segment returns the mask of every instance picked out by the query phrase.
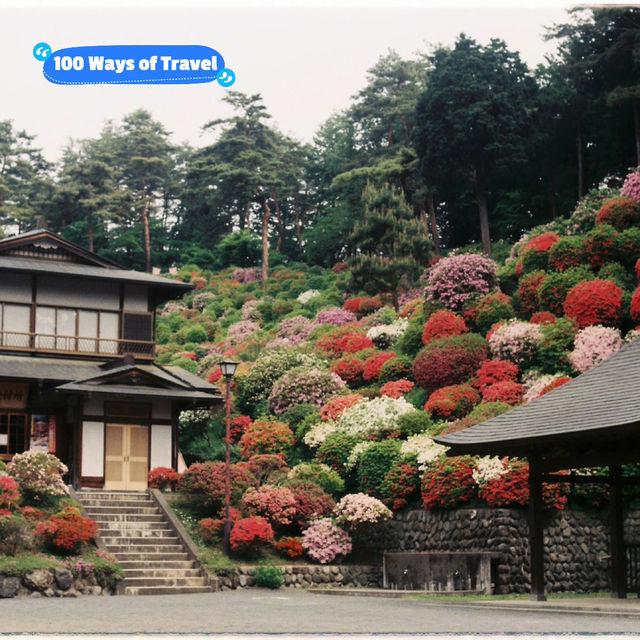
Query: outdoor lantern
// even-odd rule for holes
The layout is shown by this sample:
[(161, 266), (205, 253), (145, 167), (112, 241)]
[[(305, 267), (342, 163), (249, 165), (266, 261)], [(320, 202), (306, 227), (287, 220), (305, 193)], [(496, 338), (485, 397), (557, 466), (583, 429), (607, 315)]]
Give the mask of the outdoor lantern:
[(234, 375), (238, 366), (238, 363), (232, 360), (225, 360), (220, 363), (220, 367), (223, 375), (226, 379), (231, 379)]

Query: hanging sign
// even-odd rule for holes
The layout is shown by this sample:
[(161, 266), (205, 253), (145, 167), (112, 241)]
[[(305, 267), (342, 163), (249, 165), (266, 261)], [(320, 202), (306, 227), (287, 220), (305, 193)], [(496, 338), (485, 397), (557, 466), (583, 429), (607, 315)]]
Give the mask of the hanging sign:
[(28, 383), (4, 382), (0, 382), (0, 408), (7, 409), (24, 409), (27, 405), (29, 387)]

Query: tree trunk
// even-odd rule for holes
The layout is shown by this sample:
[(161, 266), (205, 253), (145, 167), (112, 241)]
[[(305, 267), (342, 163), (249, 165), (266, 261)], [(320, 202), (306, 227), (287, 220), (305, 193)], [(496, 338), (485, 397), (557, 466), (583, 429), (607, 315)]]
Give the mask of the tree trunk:
[(578, 200), (581, 200), (583, 196), (583, 151), (582, 134), (581, 129), (578, 129), (577, 134), (577, 150), (578, 180)]
[(474, 185), (475, 193), (479, 210), (481, 235), (483, 250), (487, 256), (491, 257), (491, 243), (488, 218), (488, 208), (485, 194), (480, 174), (477, 168), (474, 165), (473, 169)]
[(634, 128), (636, 147), (636, 161), (638, 166), (640, 166), (640, 114), (638, 106), (638, 103), (634, 101), (633, 104), (633, 110)]
[(403, 114), (402, 119), (403, 126), (405, 137), (405, 143), (407, 147), (411, 147), (409, 132), (405, 116)]
[(262, 279), (263, 283), (266, 283), (269, 273), (269, 240), (268, 235), (269, 221), (271, 213), (266, 196), (262, 201), (263, 212), (262, 227)]
[(435, 209), (433, 193), (429, 192), (427, 195), (427, 204), (431, 225), (432, 239), (433, 237), (435, 256), (441, 256), (441, 247), (439, 237), (439, 231), (437, 226)]
[(145, 204), (142, 212), (142, 216), (144, 239), (145, 261), (145, 268), (146, 272), (151, 272), (151, 245), (150, 234), (149, 213), (148, 200), (145, 198)]
[(281, 210), (279, 202), (275, 188), (272, 191), (272, 195), (275, 205), (277, 225), (278, 225), (278, 232), (277, 251), (281, 252), (282, 245), (284, 236), (284, 225), (282, 219)]
[(88, 243), (90, 252), (94, 252), (94, 243), (93, 220), (93, 216), (91, 210), (89, 210), (88, 217)]

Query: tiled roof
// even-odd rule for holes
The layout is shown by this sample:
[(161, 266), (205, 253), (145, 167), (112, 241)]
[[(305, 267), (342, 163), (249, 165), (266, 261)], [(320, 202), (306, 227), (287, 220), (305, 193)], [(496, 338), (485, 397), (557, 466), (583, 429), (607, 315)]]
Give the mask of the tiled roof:
[(640, 339), (637, 339), (602, 363), (563, 386), (533, 401), (487, 421), (455, 433), (436, 437), (436, 442), (453, 448), (451, 453), (479, 453), (512, 454), (541, 447), (546, 443), (564, 440), (567, 444), (580, 438), (612, 436), (624, 429), (640, 435)]

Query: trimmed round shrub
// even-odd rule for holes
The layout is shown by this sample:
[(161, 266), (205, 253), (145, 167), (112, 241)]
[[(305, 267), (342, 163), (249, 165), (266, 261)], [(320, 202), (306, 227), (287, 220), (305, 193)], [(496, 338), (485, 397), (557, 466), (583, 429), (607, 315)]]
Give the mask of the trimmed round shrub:
[(557, 321), (557, 317), (550, 312), (542, 311), (536, 313), (531, 316), (530, 322), (541, 325), (553, 324)]
[(22, 497), (17, 482), (9, 476), (4, 475), (0, 475), (0, 509), (12, 509), (16, 507)]
[(402, 397), (397, 399), (383, 396), (364, 401), (356, 404), (341, 415), (336, 424), (336, 429), (361, 437), (367, 437), (372, 439), (388, 437), (393, 434), (393, 437), (398, 437), (399, 431), (397, 427), (397, 423), (400, 416), (413, 411), (414, 407)]
[(291, 524), (296, 514), (296, 504), (294, 495), (290, 489), (286, 487), (278, 487), (270, 485), (264, 485), (256, 489), (250, 488), (244, 495), (241, 503), (243, 511), (251, 515), (263, 517), (266, 520), (273, 526), (277, 527)]
[[(200, 502), (210, 507), (213, 511), (217, 511), (223, 506), (225, 499), (226, 475), (224, 462), (193, 463), (182, 475), (178, 484), (178, 490), (198, 498)], [(242, 496), (247, 489), (257, 485), (257, 480), (244, 465), (232, 464), (230, 468), (231, 472), (231, 500), (234, 505), (239, 504)]]
[(400, 443), (393, 440), (386, 440), (381, 442), (374, 442), (360, 454), (356, 473), (357, 485), (359, 490), (364, 493), (378, 497), (380, 497), (380, 491), (382, 483), (388, 471), (400, 458)]
[(7, 467), (7, 472), (18, 484), (25, 498), (35, 501), (41, 501), (48, 496), (67, 496), (69, 491), (63, 480), (62, 476), (68, 472), (68, 468), (53, 454), (41, 452), (27, 451), (13, 456)]
[(569, 372), (571, 368), (568, 358), (568, 353), (572, 350), (575, 337), (578, 329), (576, 324), (573, 320), (569, 320), (565, 318), (559, 318), (554, 324), (541, 325), (541, 336), (538, 345), (538, 358), (541, 368), (544, 373), (554, 373), (558, 371), (564, 371)]
[(355, 330), (350, 325), (347, 325), (321, 337), (316, 344), (316, 347), (322, 352), (332, 357), (337, 358), (347, 354), (354, 354), (367, 349), (371, 349), (375, 348), (375, 344), (360, 330)]
[(501, 292), (497, 291), (484, 297), (470, 305), (465, 311), (465, 318), (472, 322), (479, 333), (485, 334), (493, 324), (501, 320), (506, 320), (515, 316), (515, 312), (510, 297)]
[(597, 269), (604, 265), (605, 263), (615, 261), (618, 257), (620, 242), (620, 235), (615, 228), (610, 225), (603, 224), (597, 227), (585, 236), (583, 246), (585, 257), (593, 269)]
[(255, 555), (260, 549), (271, 542), (274, 538), (274, 533), (270, 524), (263, 517), (250, 517), (237, 520), (232, 529), (230, 535), (230, 545), (232, 550), (240, 555), (251, 556)]
[(329, 371), (299, 367), (289, 371), (276, 381), (274, 385), (268, 400), (270, 408), (275, 415), (280, 415), (293, 406), (299, 404), (309, 404), (321, 407), (329, 398), (337, 393), (344, 386), (344, 382)]
[(316, 316), (316, 323), (321, 325), (325, 324), (326, 325), (341, 326), (355, 322), (357, 318), (355, 314), (349, 311), (347, 311), (338, 307), (329, 307), (318, 312)]
[(425, 471), (422, 481), (422, 501), (424, 509), (442, 508), (451, 509), (458, 507), (470, 501), (476, 495), (477, 485), (473, 476), (475, 465), (472, 457), (466, 456), (448, 458), (443, 456), (433, 464)]
[(296, 513), (295, 520), (298, 527), (302, 530), (306, 528), (314, 521), (320, 518), (331, 514), (335, 504), (334, 499), (321, 488), (317, 485), (309, 482), (307, 483), (295, 483), (291, 486), (291, 490), (294, 496)]
[(336, 396), (327, 402), (320, 410), (320, 416), (323, 421), (332, 420), (338, 420), (342, 413), (364, 399), (364, 396), (355, 393), (352, 394)]
[(506, 380), (487, 386), (482, 393), (482, 400), (489, 403), (494, 402), (499, 402), (510, 405), (518, 405), (522, 403), (525, 391), (523, 385), (516, 382)]
[(442, 258), (428, 271), (426, 289), (427, 299), (436, 302), (440, 302), (447, 308), (454, 311), (461, 310), (467, 301), (487, 294), (494, 288), (497, 271), (497, 264), (488, 257), (475, 254), (460, 254)]
[(564, 303), (569, 292), (573, 287), (581, 282), (591, 280), (594, 278), (592, 271), (586, 266), (581, 266), (568, 268), (565, 272), (547, 274), (539, 289), (539, 294), (540, 308), (559, 316), (564, 315)]
[(626, 177), (621, 190), (621, 196), (629, 199), (640, 205), (640, 171), (637, 169), (628, 174)]
[(552, 232), (546, 232), (538, 236), (531, 238), (524, 247), (525, 252), (529, 251), (542, 252), (547, 252), (560, 240), (560, 236)]
[(380, 396), (386, 396), (397, 399), (403, 396), (412, 390), (416, 383), (405, 379), (391, 381), (386, 383), (380, 388)]
[(314, 522), (303, 532), (302, 539), (302, 545), (309, 558), (321, 564), (327, 564), (331, 562), (338, 561), (342, 559), (351, 552), (352, 548), (351, 538), (347, 532), (332, 523), (331, 518), (324, 518)]
[(328, 435), (318, 449), (316, 455), (318, 461), (327, 465), (335, 470), (340, 474), (344, 474), (347, 461), (351, 452), (355, 446), (360, 440), (357, 436), (342, 432), (336, 432)]
[(156, 488), (162, 490), (175, 489), (180, 479), (180, 474), (171, 468), (163, 467), (156, 467), (149, 472), (148, 477), (148, 486), (151, 488)]
[(362, 493), (347, 494), (335, 505), (333, 512), (337, 523), (344, 525), (352, 531), (367, 525), (375, 525), (386, 521), (392, 516), (391, 511), (378, 499)]
[(636, 284), (635, 274), (628, 270), (619, 262), (606, 263), (599, 271), (597, 275), (598, 279), (615, 282), (619, 287), (625, 291), (629, 291), (633, 290)]
[(281, 568), (271, 563), (260, 563), (252, 572), (256, 585), (262, 587), (273, 589), (277, 589), (281, 587), (284, 582), (284, 574)]
[(432, 393), (425, 406), (425, 411), (428, 411), (433, 417), (447, 420), (453, 418), (459, 418), (469, 413), (473, 407), (479, 403), (481, 399), (480, 395), (471, 385), (465, 384), (460, 385), (454, 385), (441, 388)]
[(635, 292), (632, 297), (630, 309), (632, 321), (637, 324), (640, 324), (640, 286)]
[(42, 540), (45, 545), (55, 550), (67, 552), (75, 552), (83, 545), (94, 541), (98, 533), (98, 526), (92, 519), (82, 517), (79, 509), (72, 507), (67, 507), (44, 522), (39, 523), (35, 528), (34, 535)]
[(403, 459), (396, 462), (389, 470), (382, 483), (380, 491), (381, 498), (384, 504), (394, 511), (406, 508), (412, 502), (416, 499), (419, 493), (420, 485), (420, 473), (416, 461), (412, 459), (406, 460)]
[(259, 485), (271, 484), (275, 483), (287, 474), (290, 470), (282, 454), (261, 454), (250, 457), (248, 462), (238, 463), (250, 471), (250, 472), (256, 479)]
[(410, 321), (409, 325), (403, 334), (398, 340), (395, 345), (395, 349), (406, 357), (414, 358), (423, 346), (422, 337), (424, 329), (424, 321), (420, 315)]
[(386, 382), (393, 381), (409, 377), (412, 375), (412, 359), (406, 356), (398, 356), (385, 362), (380, 369), (379, 382)]
[(512, 362), (503, 360), (485, 360), (477, 372), (471, 384), (482, 393), (484, 389), (496, 383), (506, 381), (517, 382), (518, 377), (520, 372), (517, 366)]
[(514, 320), (499, 327), (494, 331), (489, 340), (489, 346), (494, 357), (500, 359), (508, 359), (524, 369), (536, 358), (539, 340), (542, 334), (540, 325)]
[(625, 345), (618, 329), (597, 325), (593, 325), (585, 328), (578, 332), (575, 339), (573, 351), (569, 354), (568, 358), (574, 369), (581, 373), (585, 372), (617, 352)]
[(619, 253), (620, 262), (624, 265), (630, 268), (634, 267), (640, 253), (640, 228), (635, 227), (625, 230), (620, 234)]
[(569, 236), (565, 236), (552, 246), (549, 255), (549, 267), (552, 271), (561, 272), (565, 271), (571, 267), (576, 267), (582, 265), (584, 258), (583, 240), (581, 237)]
[(341, 494), (344, 490), (344, 482), (338, 473), (326, 464), (311, 462), (297, 464), (289, 473), (288, 478), (291, 483), (310, 483), (318, 486), (329, 494), (334, 495)]
[(382, 366), (387, 362), (397, 357), (395, 352), (390, 352), (377, 353), (371, 356), (364, 362), (363, 379), (368, 382), (373, 381), (377, 381), (379, 378)]
[(548, 268), (549, 253), (545, 251), (527, 250), (522, 256), (519, 262), (520, 268), (520, 276), (541, 270), (544, 271)]
[(640, 225), (640, 207), (637, 202), (625, 197), (619, 197), (605, 201), (596, 215), (596, 225), (610, 225), (620, 231), (624, 230), (630, 227)]
[(418, 385), (425, 389), (434, 389), (463, 382), (472, 376), (486, 358), (487, 354), (487, 343), (481, 335), (468, 333), (457, 336), (447, 337), (431, 342), (422, 349), (413, 364), (413, 374)]
[(535, 271), (528, 276), (521, 279), (519, 288), (517, 293), (523, 313), (530, 316), (539, 309), (540, 301), (540, 290), (544, 282), (546, 275), (544, 271)]
[(274, 543), (274, 546), (280, 555), (284, 557), (293, 559), (302, 556), (304, 552), (302, 545), (302, 540), (300, 537), (286, 536)]
[(622, 314), (622, 289), (613, 282), (596, 279), (579, 283), (571, 289), (564, 303), (564, 310), (567, 317), (575, 319), (580, 328), (598, 324), (609, 326), (620, 326)]
[(440, 310), (433, 314), (427, 321), (424, 328), (421, 341), (425, 344), (444, 337), (462, 334), (467, 332), (467, 327), (462, 317), (452, 312), (444, 310)]
[(363, 296), (365, 297), (357, 297), (348, 299), (343, 306), (344, 309), (355, 314), (359, 318), (374, 312), (382, 307), (383, 305), (379, 298), (369, 297)]
[(282, 454), (286, 459), (294, 443), (294, 434), (286, 423), (265, 419), (261, 419), (253, 422), (246, 430), (239, 442), (242, 455), (246, 460), (253, 456), (261, 454)]
[(366, 362), (356, 355), (347, 355), (332, 363), (331, 367), (331, 371), (337, 375), (348, 384), (352, 386), (358, 386), (364, 383), (363, 375)]
[(398, 420), (398, 425), (402, 437), (404, 438), (429, 431), (433, 425), (430, 415), (426, 412), (422, 410), (417, 410), (402, 415)]

